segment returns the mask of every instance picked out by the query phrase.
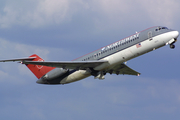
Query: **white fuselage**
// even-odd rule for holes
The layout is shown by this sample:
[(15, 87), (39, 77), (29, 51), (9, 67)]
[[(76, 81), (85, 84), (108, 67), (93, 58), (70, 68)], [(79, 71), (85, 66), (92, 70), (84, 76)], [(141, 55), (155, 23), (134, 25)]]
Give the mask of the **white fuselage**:
[[(108, 62), (109, 63), (104, 63), (101, 65), (94, 68), (94, 70), (102, 71), (103, 70), (107, 69), (112, 68), (118, 64), (125, 62), (131, 59), (139, 56), (146, 53), (154, 50), (160, 47), (167, 45), (169, 41), (173, 40), (178, 33), (176, 32), (178, 31), (169, 31), (171, 32), (167, 32), (144, 40), (138, 45), (137, 44), (129, 47), (123, 50), (119, 51), (104, 58), (101, 60), (107, 60)], [(79, 70), (75, 72), (66, 77), (60, 81), (60, 84), (64, 84), (74, 82), (85, 78), (91, 76), (91, 75), (88, 71), (84, 70)], [(138, 32), (137, 34), (139, 34)]]

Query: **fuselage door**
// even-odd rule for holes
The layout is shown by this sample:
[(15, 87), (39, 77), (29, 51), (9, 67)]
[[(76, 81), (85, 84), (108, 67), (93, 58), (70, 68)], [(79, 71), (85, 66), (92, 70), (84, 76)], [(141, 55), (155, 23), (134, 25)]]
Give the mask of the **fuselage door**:
[(152, 31), (149, 31), (148, 34), (148, 38), (150, 41), (153, 40), (152, 35)]

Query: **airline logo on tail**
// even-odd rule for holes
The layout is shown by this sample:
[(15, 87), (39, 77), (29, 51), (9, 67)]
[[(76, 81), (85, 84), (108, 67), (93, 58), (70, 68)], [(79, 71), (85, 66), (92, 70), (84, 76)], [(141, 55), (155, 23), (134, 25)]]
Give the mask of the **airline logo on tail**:
[[(38, 69), (42, 69), (44, 67), (40, 65), (36, 65), (36, 66)], [(43, 63), (44, 60), (40, 58), (40, 59), (36, 61), (42, 61)]]
[[(44, 75), (50, 71), (54, 69), (55, 69), (55, 67), (51, 67), (39, 65), (26, 64), (27, 67), (32, 71), (35, 76), (39, 79)], [(28, 57), (30, 58), (32, 57), (36, 57), (31, 61), (45, 61), (37, 55), (35, 54), (32, 55)]]

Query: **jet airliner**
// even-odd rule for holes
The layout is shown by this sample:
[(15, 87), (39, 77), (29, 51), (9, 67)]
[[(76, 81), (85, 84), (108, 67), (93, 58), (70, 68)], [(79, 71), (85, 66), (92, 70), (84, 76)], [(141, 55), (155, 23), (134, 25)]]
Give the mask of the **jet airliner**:
[(88, 54), (71, 61), (45, 61), (41, 58), (38, 55), (34, 54), (26, 58), (4, 60), (0, 60), (0, 62), (18, 61), (18, 62), (26, 65), (34, 74), (38, 78), (37, 83), (42, 84), (51, 84), (49, 85), (58, 84), (65, 84), (77, 81), (93, 75), (95, 79), (101, 79), (99, 80), (105, 79), (105, 75), (108, 73), (112, 74), (135, 75), (139, 77), (140, 73), (132, 69), (124, 63), (129, 60), (149, 52), (157, 49), (166, 45), (169, 45), (171, 49), (174, 49), (175, 47), (174, 43), (176, 42), (179, 35), (179, 32), (175, 30), (169, 29), (167, 27), (159, 26), (155, 26), (134, 34), (128, 37), (113, 43)]

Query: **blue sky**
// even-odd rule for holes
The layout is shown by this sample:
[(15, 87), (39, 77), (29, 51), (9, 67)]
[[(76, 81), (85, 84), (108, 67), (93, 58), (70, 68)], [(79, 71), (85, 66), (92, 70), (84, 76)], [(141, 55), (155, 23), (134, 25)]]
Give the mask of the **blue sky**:
[[(95, 80), (92, 76), (80, 81), (65, 85), (57, 85), (53, 86), (41, 85), (35, 83), (37, 79), (25, 66), (17, 63), (0, 63), (0, 118), (2, 119), (25, 120), (47, 120), (51, 119), (55, 120), (59, 119), (70, 120), (76, 119), (81, 120), (103, 119), (104, 120), (115, 119), (132, 120), (157, 120), (162, 119), (166, 120), (173, 119), (175, 120), (180, 118), (180, 101), (179, 60), (180, 42), (178, 41), (174, 50), (171, 49), (167, 46), (134, 59), (127, 62), (127, 65), (141, 73), (139, 77), (134, 76), (112, 75), (107, 74), (105, 80)], [(58, 61), (71, 60), (88, 53), (133, 34), (138, 31), (154, 26), (159, 25), (165, 26), (180, 31), (180, 19), (179, 15), (180, 9), (180, 1), (176, 0), (120, 0), (93, 0), (89, 1), (77, 0), (18, 0), (14, 1), (10, 0), (0, 0), (0, 59), (18, 58), (30, 56), (32, 54), (36, 53), (45, 60)]]

